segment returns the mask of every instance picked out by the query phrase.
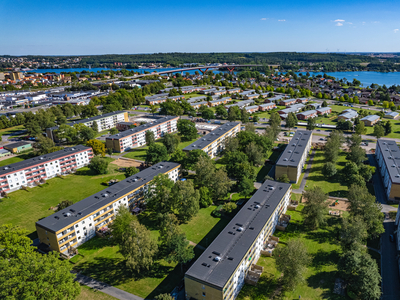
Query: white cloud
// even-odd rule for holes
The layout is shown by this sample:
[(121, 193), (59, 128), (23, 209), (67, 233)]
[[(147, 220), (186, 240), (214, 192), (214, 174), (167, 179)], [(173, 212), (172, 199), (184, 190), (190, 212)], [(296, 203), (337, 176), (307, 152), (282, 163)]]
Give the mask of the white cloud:
[(333, 22), (341, 22), (341, 23), (346, 21), (342, 19), (337, 19)]
[(399, 32), (399, 29), (394, 29), (393, 32), (395, 33)]
[(365, 25), (366, 23), (367, 22), (362, 22), (362, 25)]
[(354, 23), (350, 22), (348, 22), (346, 23), (352, 25)]
[(260, 20), (264, 21), (268, 19), (266, 18), (261, 18)]
[(377, 21), (372, 22), (375, 24), (379, 24), (381, 22)]
[(343, 26), (343, 23), (339, 22), (337, 22), (335, 26)]
[(282, 19), (277, 21), (281, 22), (285, 22), (287, 20), (284, 19)]

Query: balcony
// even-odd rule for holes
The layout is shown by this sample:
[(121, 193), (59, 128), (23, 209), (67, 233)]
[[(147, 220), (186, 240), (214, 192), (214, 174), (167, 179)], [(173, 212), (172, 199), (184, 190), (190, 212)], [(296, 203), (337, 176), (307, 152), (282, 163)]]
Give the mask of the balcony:
[(287, 208), (289, 210), (295, 211), (296, 210), (299, 203), (298, 201), (294, 201), (292, 200), (289, 204)]
[(279, 240), (279, 238), (272, 236), (270, 236), (266, 242), (265, 241), (262, 250), (260, 251), (261, 255), (268, 256), (272, 256), (272, 253), (274, 249), (275, 249), (278, 244)]
[(253, 264), (248, 272), (246, 277), (245, 279), (245, 283), (255, 286), (257, 285), (258, 281), (259, 280), (264, 268), (265, 267), (263, 267)]
[(276, 224), (276, 229), (281, 231), (285, 231), (286, 227), (288, 226), (291, 219), (291, 217), (290, 215), (282, 214), (279, 220), (277, 226)]

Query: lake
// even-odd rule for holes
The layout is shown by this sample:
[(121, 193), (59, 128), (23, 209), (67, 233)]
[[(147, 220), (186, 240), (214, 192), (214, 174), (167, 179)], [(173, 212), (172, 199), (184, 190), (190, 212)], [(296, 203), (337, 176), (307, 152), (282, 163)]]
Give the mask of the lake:
[[(394, 84), (396, 85), (400, 85), (400, 72), (394, 72), (384, 73), (378, 72), (361, 71), (357, 72), (326, 72), (327, 75), (340, 79), (346, 78), (348, 81), (352, 81), (354, 77), (361, 82), (365, 86), (369, 86), (374, 83), (381, 85), (385, 84), (388, 87)], [(70, 69), (42, 69), (32, 70), (29, 72), (45, 73), (52, 72), (56, 73), (67, 72), (81, 72), (85, 70), (92, 72), (100, 72), (103, 70), (112, 70), (116, 71), (121, 69), (116, 69), (94, 68), (90, 69), (86, 68), (74, 68)], [(177, 68), (165, 68), (161, 69), (129, 69), (139, 73), (161, 71), (174, 70)], [(323, 75), (325, 72), (310, 72), (310, 75)], [(194, 75), (195, 69), (187, 72)], [(302, 73), (304, 74), (306, 72), (296, 72), (297, 74)], [(213, 72), (217, 73), (220, 71), (214, 71)]]

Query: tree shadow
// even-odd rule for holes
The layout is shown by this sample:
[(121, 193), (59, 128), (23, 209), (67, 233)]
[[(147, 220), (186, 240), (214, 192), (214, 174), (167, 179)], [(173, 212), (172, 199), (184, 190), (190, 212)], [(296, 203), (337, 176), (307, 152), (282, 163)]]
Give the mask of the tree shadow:
[(333, 290), (335, 281), (335, 279), (337, 276), (337, 271), (332, 271), (328, 272), (324, 271), (325, 272), (319, 272), (307, 278), (307, 282), (308, 286), (314, 289), (317, 289), (324, 290), (321, 294), (321, 299), (331, 299), (335, 300), (344, 299), (344, 297), (336, 294), (333, 294)]
[(323, 243), (327, 243), (335, 245), (339, 243), (337, 236), (332, 232), (326, 231), (310, 231), (306, 233), (306, 238), (317, 242), (321, 244)]
[[(280, 299), (281, 293), (281, 289), (278, 289), (280, 285), (280, 281), (277, 277), (270, 273), (264, 272), (260, 278), (256, 286), (253, 286), (245, 284), (240, 292), (241, 299)], [(261, 294), (264, 297), (260, 297)]]
[(320, 249), (321, 250), (318, 250), (316, 254), (313, 255), (311, 264), (316, 270), (320, 270), (323, 266), (332, 265), (336, 265), (339, 260), (340, 256), (339, 251), (337, 250), (328, 251), (324, 251)]
[[(99, 175), (97, 174), (93, 171), (89, 169), (84, 168), (84, 169), (77, 170), (75, 173), (77, 175), (90, 176)], [(105, 175), (107, 175), (106, 173)]]

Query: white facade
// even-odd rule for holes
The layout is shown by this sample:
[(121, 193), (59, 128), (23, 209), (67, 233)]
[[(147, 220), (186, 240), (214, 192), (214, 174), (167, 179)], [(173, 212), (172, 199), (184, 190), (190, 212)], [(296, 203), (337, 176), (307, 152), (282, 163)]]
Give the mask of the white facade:
[[(98, 128), (98, 132), (99, 132), (116, 127), (117, 123), (126, 121), (125, 120), (125, 114), (123, 111), (122, 113), (110, 116), (101, 119), (93, 120), (97, 122)], [(87, 126), (88, 127), (92, 127), (93, 123), (93, 121), (90, 121), (83, 124)]]
[(216, 157), (221, 152), (225, 149), (225, 144), (224, 142), (226, 138), (232, 136), (236, 136), (237, 134), (240, 130), (240, 126), (236, 126), (231, 130), (224, 135), (222, 136), (211, 144), (204, 148), (203, 151), (204, 151), (212, 158)]

